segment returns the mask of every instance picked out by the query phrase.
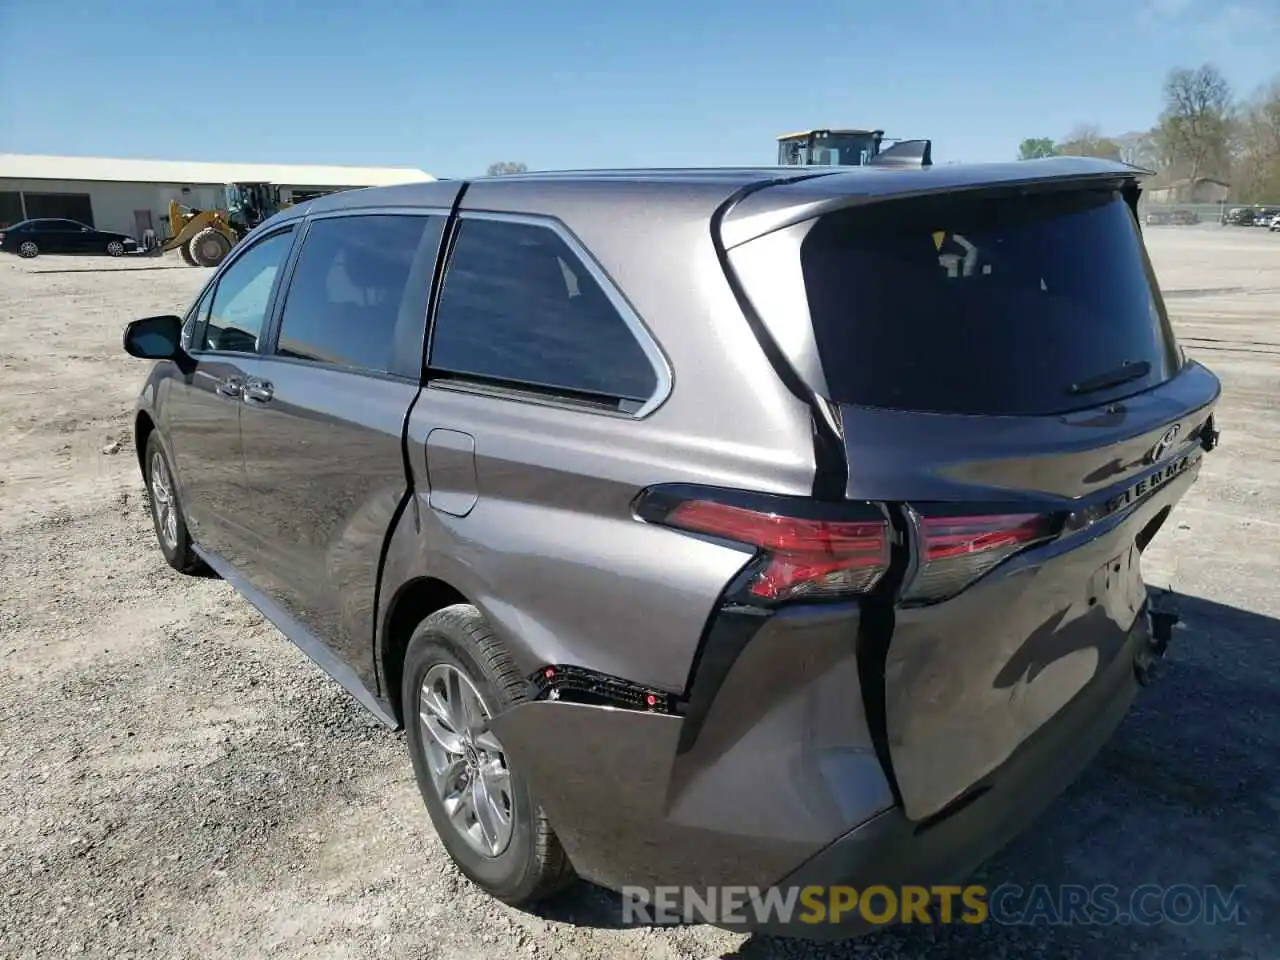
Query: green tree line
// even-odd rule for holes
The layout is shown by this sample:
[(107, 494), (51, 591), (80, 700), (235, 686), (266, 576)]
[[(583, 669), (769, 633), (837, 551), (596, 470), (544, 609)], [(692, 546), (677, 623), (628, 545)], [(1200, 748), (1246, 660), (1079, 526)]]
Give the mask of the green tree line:
[(1024, 138), (1019, 147), (1019, 160), (1059, 155), (1092, 156), (1122, 161), (1156, 171), (1160, 183), (1187, 178), (1209, 177), (1230, 184), (1232, 198), (1240, 202), (1280, 201), (1280, 74), (1250, 95), (1239, 98), (1215, 65), (1205, 64), (1197, 68), (1175, 68), (1164, 78), (1161, 112), (1150, 129), (1118, 135), (1106, 135), (1094, 124), (1080, 124), (1060, 140), (1043, 137)]

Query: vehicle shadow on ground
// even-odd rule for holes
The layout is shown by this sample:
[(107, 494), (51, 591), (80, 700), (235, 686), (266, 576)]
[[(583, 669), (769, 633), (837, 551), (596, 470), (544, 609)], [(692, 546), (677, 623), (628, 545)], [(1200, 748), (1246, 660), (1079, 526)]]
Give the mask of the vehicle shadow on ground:
[[(753, 935), (721, 960), (764, 960), (768, 958), (937, 957), (982, 960), (995, 956), (1077, 957), (1096, 956), (1171, 959), (1271, 956), (1280, 933), (1280, 889), (1272, 873), (1280, 851), (1275, 823), (1280, 801), (1280, 620), (1198, 597), (1177, 594), (1176, 605), (1181, 616), (1158, 680), (1143, 690), (1118, 731), (1080, 778), (1022, 835), (970, 878), (990, 890), (1008, 883), (1029, 891), (1041, 884), (1061, 898), (1063, 887), (1115, 887), (1122, 909), (1145, 885), (1234, 892), (1241, 912), (1233, 918), (1115, 922), (1107, 924), (1037, 920), (1016, 911), (974, 926), (962, 923), (894, 926), (859, 940), (817, 943)], [(626, 927), (621, 896), (581, 883), (536, 910), (545, 920), (604, 928)]]

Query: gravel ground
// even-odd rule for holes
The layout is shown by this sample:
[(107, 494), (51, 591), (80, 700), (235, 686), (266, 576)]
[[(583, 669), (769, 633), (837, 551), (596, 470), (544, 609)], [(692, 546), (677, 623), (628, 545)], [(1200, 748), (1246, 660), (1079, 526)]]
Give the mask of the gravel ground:
[(1145, 883), (1244, 886), (1242, 923), (1032, 927), (1001, 925), (899, 928), (859, 942), (824, 946), (735, 935), (707, 927), (658, 930), (620, 929), (618, 900), (582, 884), (534, 916), (507, 908), (478, 893), (452, 869), (421, 806), (400, 737), (383, 730), (223, 582), (172, 574), (155, 547), (128, 432), (131, 404), (145, 369), (119, 350), (125, 320), (184, 308), (207, 274), (170, 260), (0, 259), (0, 758), (0, 957), (522, 957), (610, 958), (925, 957), (1274, 957), (1280, 954), (1277, 827), (1280, 811), (1280, 592), (1280, 286), (1280, 238), (1260, 230), (1150, 228), (1147, 238), (1184, 344), (1224, 378), (1223, 445), (1148, 554), (1148, 580), (1182, 592), (1185, 626), (1176, 635), (1164, 681), (1146, 692), (1104, 753), (1033, 829), (983, 869), (985, 882), (1113, 884), (1125, 892)]

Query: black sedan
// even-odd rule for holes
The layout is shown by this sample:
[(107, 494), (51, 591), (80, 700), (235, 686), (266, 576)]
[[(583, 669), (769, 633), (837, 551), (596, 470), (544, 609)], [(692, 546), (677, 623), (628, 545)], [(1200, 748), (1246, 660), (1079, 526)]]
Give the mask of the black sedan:
[(87, 253), (119, 256), (138, 250), (138, 244), (133, 238), (123, 234), (97, 230), (75, 220), (48, 218), (27, 219), (0, 229), (0, 251), (15, 253), (24, 258), (33, 258), (42, 253), (59, 253), (74, 254)]

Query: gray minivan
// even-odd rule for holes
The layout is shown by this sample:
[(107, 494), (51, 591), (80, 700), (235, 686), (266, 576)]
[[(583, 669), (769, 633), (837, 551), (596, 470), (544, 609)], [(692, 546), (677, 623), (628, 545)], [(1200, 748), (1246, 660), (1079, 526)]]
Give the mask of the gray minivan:
[(428, 183), (336, 193), (279, 213), (237, 246), (183, 317), (147, 317), (126, 329), (125, 349), (155, 362), (137, 402), (136, 443), (163, 555), (177, 570), (219, 573), (388, 726), (403, 726), (422, 797), (446, 847), (466, 876), (504, 902), (530, 903), (577, 875), (606, 886), (953, 883), (1023, 827), (1068, 784), (1115, 729), (1168, 637), (1168, 618), (1152, 608), (1140, 572), (1141, 556), (1214, 447), (1219, 380), (1177, 346), (1138, 226), (1135, 168), (1096, 159), (1058, 158), (989, 165), (567, 172)]

